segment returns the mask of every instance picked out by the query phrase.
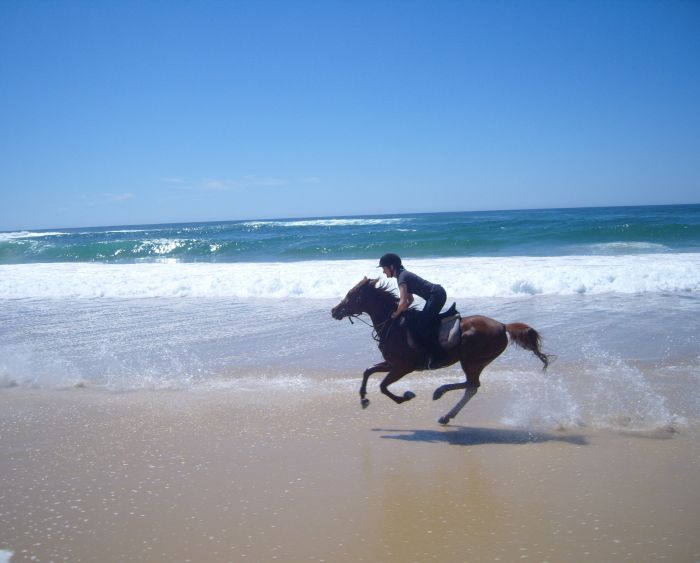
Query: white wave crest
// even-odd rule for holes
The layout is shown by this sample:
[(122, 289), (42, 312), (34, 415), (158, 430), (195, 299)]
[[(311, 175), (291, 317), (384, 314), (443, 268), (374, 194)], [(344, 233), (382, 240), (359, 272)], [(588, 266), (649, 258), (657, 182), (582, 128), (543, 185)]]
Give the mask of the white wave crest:
[[(149, 230), (143, 229), (121, 229), (119, 230), (107, 230), (102, 232), (109, 234), (114, 234), (133, 233), (152, 232), (163, 229), (153, 229)], [(80, 233), (81, 235), (90, 234), (96, 234), (94, 233), (89, 233)]]
[(255, 221), (243, 223), (243, 225), (248, 227), (257, 228), (264, 226), (281, 227), (326, 227), (349, 226), (362, 226), (389, 225), (402, 223), (411, 220), (403, 218), (378, 218), (374, 219), (368, 218), (347, 218), (345, 219), (323, 219), (303, 220), (281, 221)]
[(144, 253), (149, 254), (162, 255), (169, 254), (177, 249), (186, 245), (187, 241), (180, 239), (154, 239), (145, 241), (138, 245), (136, 245), (132, 251), (133, 254), (139, 254)]
[(15, 232), (10, 232), (0, 233), (0, 241), (7, 241), (20, 239), (39, 238), (43, 237), (60, 236), (65, 235), (68, 233), (60, 232), (42, 232), (20, 231)]
[[(0, 299), (37, 298), (96, 298), (205, 297), (334, 299), (342, 296), (364, 276), (379, 277), (375, 261), (356, 260), (352, 261), (318, 261), (283, 263), (189, 263), (107, 264), (77, 263), (0, 265)], [(406, 265), (415, 273), (444, 286), (450, 298), (619, 293), (628, 294), (654, 292), (700, 292), (700, 253), (630, 256), (509, 257), (505, 258), (457, 258), (414, 261)]]
[(655, 243), (630, 241), (628, 242), (621, 241), (619, 242), (612, 242), (588, 245), (584, 248), (593, 254), (617, 254), (640, 253), (658, 253), (670, 251), (671, 249), (663, 244)]

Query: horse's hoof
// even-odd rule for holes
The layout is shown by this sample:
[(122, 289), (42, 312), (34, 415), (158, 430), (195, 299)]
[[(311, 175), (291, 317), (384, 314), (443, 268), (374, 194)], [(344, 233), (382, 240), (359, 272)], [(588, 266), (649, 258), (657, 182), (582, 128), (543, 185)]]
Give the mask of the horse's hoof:
[(403, 395), (404, 400), (408, 401), (416, 397), (415, 393), (414, 393), (410, 391), (406, 391)]
[(361, 405), (363, 409), (365, 409), (369, 406), (370, 402), (370, 400), (366, 398), (362, 398), (364, 399), (361, 399)]
[(448, 424), (450, 420), (447, 416), (443, 416), (438, 420), (439, 424), (443, 425), (447, 425)]
[(439, 388), (435, 390), (433, 396), (433, 400), (437, 400), (441, 398), (443, 395), (443, 391)]

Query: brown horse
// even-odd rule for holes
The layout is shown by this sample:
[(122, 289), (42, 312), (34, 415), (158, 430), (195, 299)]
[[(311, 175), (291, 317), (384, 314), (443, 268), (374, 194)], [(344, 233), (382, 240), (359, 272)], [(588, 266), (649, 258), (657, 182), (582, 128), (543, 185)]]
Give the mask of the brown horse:
[[(349, 291), (345, 298), (330, 312), (335, 319), (358, 317), (365, 313), (369, 315), (374, 329), (374, 337), (385, 360), (364, 371), (360, 394), (362, 407), (366, 408), (369, 404), (366, 394), (367, 383), (370, 375), (377, 372), (388, 372), (380, 385), (381, 392), (399, 404), (414, 398), (415, 394), (408, 390), (402, 397), (392, 394), (388, 387), (409, 373), (424, 368), (425, 361), (424, 354), (410, 345), (406, 329), (396, 325), (391, 317), (398, 304), (398, 297), (384, 284), (380, 284), (378, 279), (365, 278)], [(439, 419), (440, 424), (446, 424), (455, 417), (471, 398), (475, 395), (480, 384), (479, 379), (482, 370), (506, 349), (509, 335), (511, 341), (523, 348), (532, 352), (543, 362), (545, 371), (551, 358), (540, 350), (540, 335), (534, 329), (523, 323), (504, 324), (484, 316), (470, 316), (461, 319), (461, 340), (457, 346), (446, 352), (447, 356), (440, 367), (446, 367), (459, 361), (466, 376), (466, 382), (442, 385), (434, 391), (433, 400), (440, 399), (445, 392), (460, 389), (465, 389), (464, 396), (449, 413)]]

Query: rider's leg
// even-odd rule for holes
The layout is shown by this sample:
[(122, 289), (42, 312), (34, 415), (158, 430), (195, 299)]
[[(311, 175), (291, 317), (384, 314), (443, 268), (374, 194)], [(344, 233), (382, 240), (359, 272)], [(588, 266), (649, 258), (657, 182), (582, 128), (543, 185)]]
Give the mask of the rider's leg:
[(424, 345), (428, 352), (428, 362), (427, 367), (438, 364), (443, 355), (443, 351), (438, 342), (438, 335), (439, 325), (438, 316), (446, 301), (446, 291), (440, 286), (436, 286), (434, 290), (426, 301), (418, 321), (417, 329), (419, 333)]

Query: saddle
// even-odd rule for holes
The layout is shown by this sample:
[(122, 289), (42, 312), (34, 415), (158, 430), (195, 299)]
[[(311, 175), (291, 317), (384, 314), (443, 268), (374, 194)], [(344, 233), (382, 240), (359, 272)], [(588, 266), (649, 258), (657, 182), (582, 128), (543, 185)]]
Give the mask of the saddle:
[[(448, 310), (439, 314), (437, 330), (433, 330), (433, 337), (443, 350), (447, 351), (452, 349), (459, 344), (461, 335), (460, 314), (456, 308), (456, 303), (453, 303)], [(411, 348), (416, 349), (424, 348), (420, 345), (421, 339), (417, 335), (416, 326), (419, 314), (422, 312), (416, 309), (410, 309), (402, 316), (400, 325), (406, 330), (408, 343)], [(435, 344), (435, 340), (424, 344), (431, 347)]]

